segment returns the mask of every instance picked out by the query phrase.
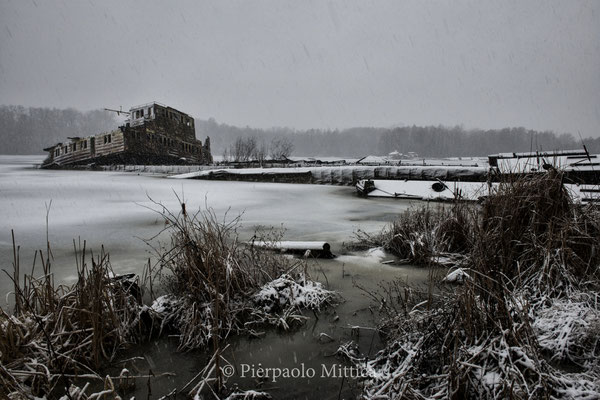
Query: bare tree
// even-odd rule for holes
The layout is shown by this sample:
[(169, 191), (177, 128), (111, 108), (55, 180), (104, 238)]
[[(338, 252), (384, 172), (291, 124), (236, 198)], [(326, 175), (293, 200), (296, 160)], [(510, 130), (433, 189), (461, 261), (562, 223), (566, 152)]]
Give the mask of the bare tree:
[(226, 147), (223, 153), (223, 161), (225, 162), (229, 162), (231, 160), (230, 149), (230, 148)]
[(293, 151), (294, 147), (293, 143), (287, 136), (282, 138), (275, 138), (271, 143), (271, 147), (270, 154), (272, 159), (277, 160), (282, 160), (290, 156)]
[(256, 153), (257, 143), (256, 137), (253, 136), (245, 138), (241, 137), (236, 138), (229, 151), (229, 155), (234, 161), (239, 162), (245, 162), (251, 160)]
[(263, 138), (256, 146), (254, 151), (253, 158), (255, 160), (259, 162), (261, 166), (262, 166), (269, 152), (269, 150)]

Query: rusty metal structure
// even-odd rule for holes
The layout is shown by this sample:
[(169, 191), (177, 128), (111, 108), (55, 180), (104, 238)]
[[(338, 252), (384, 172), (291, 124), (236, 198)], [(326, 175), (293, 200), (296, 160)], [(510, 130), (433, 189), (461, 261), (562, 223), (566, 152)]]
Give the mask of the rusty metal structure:
[(116, 130), (85, 137), (69, 137), (66, 141), (43, 149), (49, 153), (42, 166), (46, 168), (94, 164), (100, 165), (115, 164), (141, 164), (145, 165), (160, 164), (209, 164), (213, 162), (210, 147), (210, 138), (207, 137), (204, 143), (196, 139), (194, 120), (190, 115), (156, 102), (130, 108), (129, 112), (113, 110), (106, 110), (130, 115), (121, 126)]

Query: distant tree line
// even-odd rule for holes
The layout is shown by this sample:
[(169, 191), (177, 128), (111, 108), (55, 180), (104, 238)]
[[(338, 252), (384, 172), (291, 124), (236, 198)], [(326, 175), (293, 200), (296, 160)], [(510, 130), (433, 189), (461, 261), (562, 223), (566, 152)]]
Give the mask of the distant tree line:
[[(238, 127), (218, 123), (213, 119), (196, 121), (196, 132), (198, 137), (210, 136), (213, 155), (224, 155), (233, 160), (279, 158), (293, 154), (304, 156), (337, 156), (358, 157), (368, 155), (385, 155), (393, 151), (402, 153), (415, 152), (424, 157), (471, 156), (483, 156), (500, 152), (520, 152), (534, 150), (575, 149), (582, 148), (582, 139), (568, 134), (558, 134), (549, 131), (539, 132), (520, 127), (489, 130), (467, 129), (460, 127), (430, 126), (421, 127), (409, 126), (389, 128), (360, 127), (341, 130), (296, 130), (289, 128), (260, 129), (248, 127)], [(113, 114), (99, 110), (84, 112), (73, 109), (58, 109), (15, 106), (0, 106), (0, 154), (42, 154), (44, 148), (74, 136), (85, 136), (117, 129), (118, 122)], [(600, 138), (585, 138), (583, 142), (590, 152), (600, 153)]]
[(386, 155), (393, 151), (402, 153), (415, 152), (424, 157), (441, 157), (482, 156), (502, 152), (523, 152), (541, 150), (570, 149), (581, 149), (584, 143), (589, 151), (596, 153), (600, 152), (600, 138), (577, 138), (570, 134), (559, 134), (549, 131), (534, 131), (522, 127), (484, 130), (480, 129), (465, 129), (459, 126), (452, 127), (440, 126), (407, 126), (391, 128), (360, 127), (341, 130), (323, 130), (313, 129), (304, 131), (287, 128), (258, 129), (249, 127), (242, 128), (218, 123), (214, 119), (196, 121), (196, 131), (203, 136), (210, 136), (214, 155), (231, 154), (230, 145), (240, 138), (251, 138), (255, 141), (271, 142), (276, 139), (287, 140), (293, 144), (294, 154), (304, 156), (338, 156), (359, 157), (367, 155)]
[(115, 129), (118, 124), (113, 114), (99, 110), (84, 112), (73, 109), (38, 108), (17, 106), (2, 106), (0, 108), (0, 154), (44, 154), (43, 149), (59, 142), (65, 141), (67, 137), (86, 136)]

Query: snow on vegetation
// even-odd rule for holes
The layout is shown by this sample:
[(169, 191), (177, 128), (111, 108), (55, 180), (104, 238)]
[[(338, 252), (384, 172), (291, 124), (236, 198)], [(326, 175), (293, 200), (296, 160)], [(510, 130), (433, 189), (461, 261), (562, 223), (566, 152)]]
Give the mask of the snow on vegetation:
[(381, 247), (375, 247), (377, 248), (372, 248), (367, 250), (366, 255), (366, 257), (375, 261), (379, 262), (384, 259), (386, 255), (384, 249)]
[(600, 299), (597, 295), (591, 297), (589, 293), (573, 293), (567, 298), (548, 298), (537, 308), (533, 310), (532, 324), (536, 334), (540, 348), (548, 354), (552, 360), (563, 362), (571, 362), (586, 369), (600, 368), (600, 364), (597, 358), (591, 358), (587, 350), (591, 348), (596, 349), (600, 346), (600, 307), (597, 303)]
[(253, 296), (255, 304), (260, 307), (267, 313), (279, 312), (291, 307), (301, 308), (305, 308), (318, 311), (325, 304), (329, 303), (333, 297), (334, 293), (321, 287), (323, 283), (303, 280), (299, 282), (289, 275), (285, 274), (266, 284)]
[(459, 254), (461, 266), (447, 276), (446, 282), (467, 272), (469, 277), (459, 286), (441, 286), (439, 290), (411, 288), (402, 281), (395, 281), (380, 293), (370, 295), (379, 305), (384, 317), (380, 329), (387, 342), (386, 347), (373, 360), (363, 361), (358, 355), (351, 358), (364, 372), (363, 397), (367, 399), (392, 398), (473, 398), (502, 399), (507, 398), (600, 399), (600, 222), (600, 214), (597, 209), (574, 204), (563, 185), (561, 174), (548, 174), (499, 184), (498, 193), (479, 206), (451, 208), (434, 213), (428, 209), (403, 216), (380, 236), (365, 236), (370, 245), (379, 242), (388, 250), (421, 265), (431, 265), (432, 256), (445, 251)]
[[(265, 400), (272, 399), (272, 396), (267, 393), (253, 390), (248, 390), (246, 391), (237, 391), (229, 395), (225, 400)], [(200, 399), (200, 397), (197, 398)]]
[[(65, 392), (59, 385), (64, 378), (78, 378), (69, 390), (71, 397), (77, 399), (114, 398), (128, 390), (122, 383), (149, 376), (104, 377), (98, 371), (129, 345), (168, 334), (179, 338), (179, 350), (189, 350), (211, 346), (216, 350), (212, 360), (219, 356), (220, 342), (234, 334), (261, 335), (257, 330), (275, 326), (286, 330), (306, 321), (301, 309), (318, 311), (335, 300), (335, 293), (324, 289), (320, 283), (312, 281), (306, 273), (292, 273), (306, 270), (305, 260), (288, 258), (272, 252), (262, 251), (237, 239), (238, 218), (227, 222), (210, 212), (190, 216), (184, 204), (180, 203), (181, 212), (175, 215), (161, 205), (156, 211), (169, 222), (170, 243), (156, 246), (158, 263), (149, 269), (144, 280), (114, 274), (104, 252), (88, 269), (85, 248), (81, 250), (77, 268), (78, 278), (74, 286), (54, 286), (49, 262), (50, 254), (44, 255), (43, 275), (40, 279), (27, 275), (21, 278), (17, 259), (12, 277), (15, 283), (15, 312), (11, 315), (0, 308), (0, 397), (23, 398), (51, 396)], [(160, 290), (167, 293), (157, 298), (149, 305), (142, 305), (143, 294), (153, 297), (152, 277), (161, 276)], [(87, 395), (89, 381), (104, 381), (104, 391)], [(222, 394), (228, 394), (221, 376), (213, 389)], [(199, 394), (203, 386), (202, 381), (189, 394), (193, 396)], [(264, 398), (247, 391), (243, 398)]]
[(446, 275), (446, 276), (443, 280), (444, 282), (451, 283), (461, 283), (469, 279), (470, 279), (470, 277), (466, 269), (461, 268), (457, 268)]

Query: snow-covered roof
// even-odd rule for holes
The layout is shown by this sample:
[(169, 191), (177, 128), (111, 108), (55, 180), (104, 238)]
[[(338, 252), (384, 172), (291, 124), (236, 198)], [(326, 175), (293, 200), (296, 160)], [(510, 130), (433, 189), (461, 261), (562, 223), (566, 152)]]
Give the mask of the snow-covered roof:
[(385, 164), (389, 162), (386, 158), (378, 156), (368, 155), (358, 160), (357, 163), (362, 164)]

